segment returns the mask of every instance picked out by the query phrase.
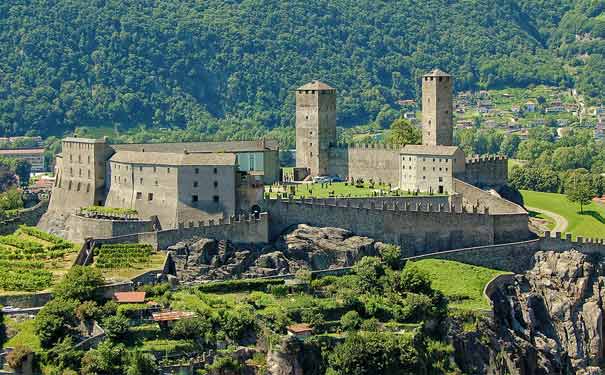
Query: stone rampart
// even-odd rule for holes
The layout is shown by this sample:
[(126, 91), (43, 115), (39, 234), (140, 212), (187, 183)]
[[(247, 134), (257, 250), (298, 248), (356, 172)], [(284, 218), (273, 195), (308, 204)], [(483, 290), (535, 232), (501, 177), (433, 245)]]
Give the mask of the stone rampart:
[(508, 178), (508, 159), (503, 156), (487, 156), (483, 157), (477, 157), (466, 159), (465, 172), (457, 176), (456, 177), (470, 184), (481, 187), (497, 187), (506, 185)]
[(460, 207), (463, 201), (461, 196), (463, 195), (457, 194), (449, 196), (447, 195), (432, 195), (404, 196), (395, 197), (391, 196), (383, 197), (361, 197), (339, 198), (316, 198), (315, 202), (334, 206), (339, 205), (346, 205), (348, 200), (351, 206), (357, 207), (361, 204), (365, 207), (369, 207), (373, 202), (376, 207), (381, 207), (382, 203), (391, 208), (395, 204), (399, 207), (404, 207), (406, 204), (410, 207), (415, 207), (419, 204), (422, 211), (427, 210), (430, 205), (437, 207), (441, 204), (446, 212), (452, 205)]
[[(266, 201), (270, 217), (271, 238), (275, 239), (286, 230), (298, 224), (307, 224), (320, 227), (337, 227), (347, 229), (358, 235), (365, 236), (389, 243), (399, 245), (410, 256), (431, 252), (493, 244), (495, 239), (494, 218), (488, 211), (479, 211), (477, 207), (447, 207), (440, 205), (427, 207), (407, 205), (403, 207), (390, 206), (383, 202), (378, 205), (374, 202), (362, 202), (357, 206), (350, 200), (336, 201), (338, 205), (331, 205), (324, 201), (308, 200), (277, 200)], [(530, 235), (527, 229), (527, 217), (525, 216), (525, 230), (513, 235), (512, 240), (527, 240)], [(522, 220), (523, 216), (516, 219)]]
[(16, 216), (6, 219), (0, 221), (0, 235), (5, 235), (10, 234), (17, 230), (20, 225), (36, 226), (41, 218), (48, 209), (49, 201), (47, 200), (43, 200), (32, 207), (19, 210)]
[(400, 157), (401, 147), (397, 146), (381, 144), (346, 145), (341, 144), (330, 148), (329, 153), (329, 163), (328, 170), (330, 175), (338, 176), (344, 179), (353, 178), (362, 178), (366, 180), (372, 179), (376, 181), (381, 181), (385, 183), (390, 183), (394, 186), (398, 186), (400, 182), (399, 170), (400, 168)]
[(233, 216), (226, 220), (220, 219), (216, 221), (213, 220), (187, 223), (187, 228), (183, 225), (176, 229), (172, 229), (153, 232), (144, 232), (121, 236), (104, 238), (94, 238), (95, 245), (115, 243), (144, 243), (152, 245), (156, 249), (166, 249), (170, 246), (182, 241), (194, 238), (211, 238), (219, 240), (227, 240), (237, 243), (252, 243), (263, 244), (269, 242), (269, 222), (267, 213), (261, 213), (258, 218), (249, 215)]
[(104, 238), (121, 236), (136, 233), (140, 233), (153, 231), (153, 222), (150, 220), (131, 220), (103, 219), (83, 216), (76, 214), (71, 214), (66, 221), (66, 227), (67, 239), (76, 242), (81, 242), (88, 238)]

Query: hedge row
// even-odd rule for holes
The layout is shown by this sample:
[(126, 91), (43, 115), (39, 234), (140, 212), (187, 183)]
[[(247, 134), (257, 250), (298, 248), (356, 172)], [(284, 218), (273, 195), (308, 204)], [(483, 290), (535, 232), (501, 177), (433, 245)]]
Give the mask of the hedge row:
[(233, 280), (217, 282), (212, 282), (196, 286), (194, 290), (205, 293), (223, 293), (245, 291), (267, 291), (267, 288), (272, 285), (281, 285), (285, 284), (285, 279), (236, 279), (238, 280)]

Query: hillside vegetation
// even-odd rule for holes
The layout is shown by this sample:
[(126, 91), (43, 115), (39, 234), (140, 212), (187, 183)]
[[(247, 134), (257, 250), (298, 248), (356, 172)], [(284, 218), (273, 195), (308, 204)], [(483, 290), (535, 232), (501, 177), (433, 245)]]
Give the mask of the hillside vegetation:
[[(136, 127), (185, 129), (161, 140), (252, 138), (268, 133), (290, 146), (293, 121), (293, 89), (311, 79), (322, 79), (339, 89), (339, 125), (350, 126), (374, 121), (386, 125), (400, 114), (396, 100), (418, 97), (418, 77), (435, 66), (456, 74), (456, 89), (483, 88), (537, 84), (572, 86), (576, 78), (581, 89), (590, 95), (601, 95), (603, 82), (603, 10), (600, 2), (555, 0), (460, 1), (432, 0), (425, 1), (315, 0), (276, 1), (178, 0), (91, 1), (75, 0), (14, 0), (0, 5), (0, 136), (29, 132), (58, 136), (79, 126), (131, 129)], [(143, 141), (149, 136), (142, 132), (132, 140)]]

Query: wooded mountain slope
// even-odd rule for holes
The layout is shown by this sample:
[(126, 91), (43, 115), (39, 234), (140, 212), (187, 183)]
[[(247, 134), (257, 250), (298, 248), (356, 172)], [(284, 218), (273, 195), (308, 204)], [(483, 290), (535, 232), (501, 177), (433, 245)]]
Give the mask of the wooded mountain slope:
[[(542, 0), (397, 0), (242, 0), (13, 0), (0, 3), (0, 135), (21, 134), (30, 131), (59, 135), (77, 126), (174, 127), (189, 129), (192, 133), (234, 138), (258, 136), (268, 129), (293, 126), (293, 89), (311, 79), (322, 79), (339, 90), (339, 126), (391, 120), (399, 114), (396, 100), (418, 96), (418, 76), (436, 67), (455, 73), (457, 89), (526, 85), (542, 83), (571, 86), (576, 78), (586, 92), (598, 96), (601, 83), (590, 83), (605, 71), (593, 72), (589, 67), (603, 65), (605, 16), (600, 1)], [(578, 33), (590, 39), (590, 47), (575, 40)], [(579, 19), (582, 30), (573, 27)], [(592, 56), (581, 55), (588, 48)]]

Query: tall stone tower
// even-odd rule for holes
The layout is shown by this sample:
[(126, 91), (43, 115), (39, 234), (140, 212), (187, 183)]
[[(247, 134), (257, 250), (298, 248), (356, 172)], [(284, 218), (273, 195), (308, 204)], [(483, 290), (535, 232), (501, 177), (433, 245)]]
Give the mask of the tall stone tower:
[(327, 175), (329, 163), (329, 147), (336, 143), (336, 90), (328, 85), (318, 81), (313, 81), (301, 87), (296, 90), (296, 166), (302, 168), (308, 168), (311, 176)]
[(452, 76), (438, 69), (437, 69), (423, 76), (422, 83), (422, 113), (423, 129), (422, 140), (423, 144), (431, 146), (440, 145), (451, 146), (453, 142), (453, 102), (452, 95), (453, 81)]

